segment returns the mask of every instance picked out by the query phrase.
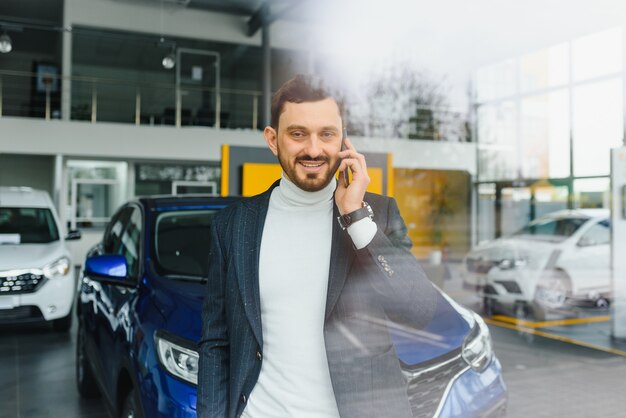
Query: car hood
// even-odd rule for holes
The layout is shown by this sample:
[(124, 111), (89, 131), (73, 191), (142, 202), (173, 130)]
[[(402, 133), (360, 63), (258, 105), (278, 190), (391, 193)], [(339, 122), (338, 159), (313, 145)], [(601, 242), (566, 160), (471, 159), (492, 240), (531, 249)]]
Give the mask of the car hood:
[(472, 313), (466, 309), (461, 307), (438, 290), (435, 315), (428, 325), (423, 330), (417, 330), (398, 324), (387, 324), (398, 356), (401, 361), (409, 366), (427, 362), (462, 348), (465, 339), (474, 325)]
[(0, 245), (0, 271), (20, 269), (31, 269), (35, 268), (39, 269), (63, 256), (69, 256), (62, 241), (56, 241), (51, 243), (41, 244)]
[(562, 243), (549, 242), (538, 240), (519, 238), (501, 238), (476, 247), (476, 248), (466, 255), (468, 259), (479, 260), (498, 263), (503, 260), (525, 260), (532, 264), (540, 264), (542, 260), (548, 258), (553, 251), (562, 247)]
[[(400, 324), (388, 324), (389, 331), (398, 355), (401, 361), (409, 366), (428, 361), (462, 348), (463, 342), (474, 324), (471, 312), (461, 307), (445, 296), (441, 292), (437, 292), (437, 306), (434, 318), (423, 330), (415, 330)], [(193, 342), (199, 341), (201, 334), (201, 315), (202, 303), (205, 293), (205, 283), (176, 280), (161, 278), (155, 281), (154, 290), (154, 302), (165, 319), (164, 329), (169, 332)]]
[(159, 278), (153, 281), (153, 287), (154, 295), (153, 300), (155, 305), (164, 318), (163, 329), (195, 343), (200, 340), (201, 332), (201, 315), (202, 303), (206, 289), (206, 284), (203, 282), (197, 282), (173, 279)]

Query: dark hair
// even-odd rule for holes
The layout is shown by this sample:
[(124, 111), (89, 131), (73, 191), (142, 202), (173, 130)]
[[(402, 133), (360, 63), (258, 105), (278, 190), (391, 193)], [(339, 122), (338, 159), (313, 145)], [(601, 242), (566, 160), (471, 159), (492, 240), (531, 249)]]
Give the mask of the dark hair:
[(340, 115), (343, 115), (343, 105), (340, 99), (333, 97), (333, 95), (320, 79), (309, 75), (298, 74), (293, 78), (285, 82), (274, 95), (271, 104), (271, 120), (270, 124), (274, 129), (278, 128), (279, 117), (283, 110), (286, 102), (294, 103), (313, 102), (331, 98), (336, 102), (339, 108)]

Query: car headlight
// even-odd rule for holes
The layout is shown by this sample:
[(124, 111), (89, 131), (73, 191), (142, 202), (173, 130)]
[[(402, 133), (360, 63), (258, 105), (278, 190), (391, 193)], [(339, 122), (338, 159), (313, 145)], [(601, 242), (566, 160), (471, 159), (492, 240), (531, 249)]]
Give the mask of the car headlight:
[(42, 271), (45, 276), (51, 278), (67, 276), (70, 271), (70, 261), (67, 257), (63, 257), (43, 267)]
[(169, 373), (197, 386), (199, 363), (199, 356), (197, 351), (192, 348), (193, 343), (171, 334), (161, 331), (157, 331), (155, 338), (158, 356), (160, 363)]
[(482, 318), (478, 315), (474, 314), (477, 327), (475, 327), (473, 331), (466, 339), (463, 346), (462, 353), (463, 358), (473, 370), (480, 372), (484, 371), (489, 365), (493, 356), (492, 342), (488, 328)]
[(504, 259), (500, 261), (498, 265), (500, 269), (505, 270), (516, 269), (524, 267), (527, 263), (527, 259)]

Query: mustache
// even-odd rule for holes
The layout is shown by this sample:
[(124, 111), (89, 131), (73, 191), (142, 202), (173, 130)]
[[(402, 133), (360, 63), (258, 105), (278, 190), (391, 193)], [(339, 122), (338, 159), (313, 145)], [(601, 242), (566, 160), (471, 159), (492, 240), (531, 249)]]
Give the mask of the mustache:
[(330, 162), (330, 160), (328, 157), (324, 156), (313, 157), (306, 155), (298, 157), (296, 159), (297, 162), (302, 161), (306, 161), (313, 162), (311, 161), (326, 162)]

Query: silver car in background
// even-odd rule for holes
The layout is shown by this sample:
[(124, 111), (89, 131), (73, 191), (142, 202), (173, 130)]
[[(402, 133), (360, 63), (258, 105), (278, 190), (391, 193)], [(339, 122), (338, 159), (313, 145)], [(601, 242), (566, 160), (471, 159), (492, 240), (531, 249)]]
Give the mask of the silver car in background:
[(475, 248), (463, 260), (462, 273), (465, 288), (475, 289), (483, 299), (486, 313), (490, 314), (499, 311), (512, 312), (517, 316), (533, 315), (535, 319), (541, 320), (552, 314), (575, 313), (584, 307), (606, 308), (611, 300), (610, 249), (611, 241), (609, 211), (604, 209), (579, 209), (557, 211), (532, 221), (515, 234), (488, 242)]

